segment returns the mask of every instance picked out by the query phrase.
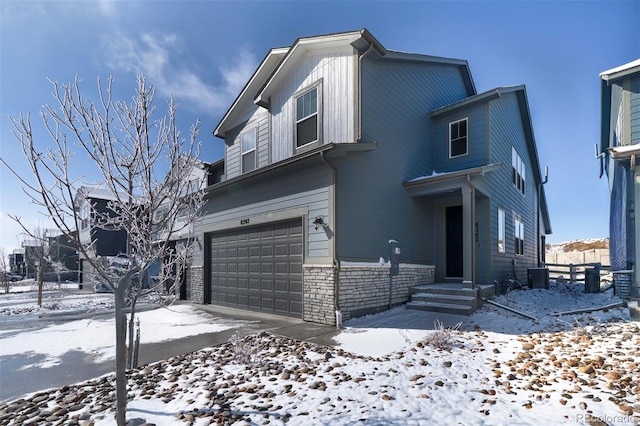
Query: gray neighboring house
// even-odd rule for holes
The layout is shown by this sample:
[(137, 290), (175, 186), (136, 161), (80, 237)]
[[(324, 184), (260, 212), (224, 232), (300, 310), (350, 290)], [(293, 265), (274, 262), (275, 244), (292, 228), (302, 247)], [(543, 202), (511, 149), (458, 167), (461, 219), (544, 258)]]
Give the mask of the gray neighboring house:
[(601, 149), (603, 161), (602, 168), (607, 174), (611, 190), (610, 209), (610, 256), (616, 292), (623, 297), (640, 297), (640, 275), (637, 270), (640, 263), (640, 223), (638, 219), (637, 206), (640, 199), (640, 129), (640, 58), (634, 61), (601, 73)]
[(529, 110), (524, 86), (498, 88), (478, 95), (466, 61), (388, 50), (365, 29), (357, 31), (301, 38), (289, 47), (271, 49), (213, 132), (225, 142), (224, 180), (208, 187), (205, 216), (194, 228), (200, 241), (190, 269), (189, 298), (194, 301), (297, 317), (309, 321), (331, 324), (408, 302), (412, 285), (455, 282), (464, 287), (501, 282), (513, 274), (524, 283), (528, 268), (540, 266), (545, 237), (551, 230)]

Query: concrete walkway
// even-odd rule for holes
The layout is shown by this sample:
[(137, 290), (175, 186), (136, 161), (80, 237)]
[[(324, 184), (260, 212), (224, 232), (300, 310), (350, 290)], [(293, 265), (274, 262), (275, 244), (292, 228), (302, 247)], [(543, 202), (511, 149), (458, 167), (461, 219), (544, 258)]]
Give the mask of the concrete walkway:
[(196, 308), (204, 311), (216, 317), (220, 317), (229, 320), (240, 321), (246, 323), (239, 329), (234, 330), (242, 336), (263, 332), (305, 341), (325, 346), (332, 346), (336, 344), (332, 338), (339, 334), (340, 330), (337, 327), (308, 322), (299, 319), (280, 316), (213, 305), (202, 305), (189, 302), (180, 302), (178, 303), (189, 304)]

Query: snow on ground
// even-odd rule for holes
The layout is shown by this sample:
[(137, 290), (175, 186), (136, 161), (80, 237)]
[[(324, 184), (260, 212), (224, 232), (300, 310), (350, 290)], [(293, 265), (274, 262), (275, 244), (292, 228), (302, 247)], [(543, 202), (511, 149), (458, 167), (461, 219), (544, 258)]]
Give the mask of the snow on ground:
[(104, 293), (94, 293), (90, 290), (79, 290), (77, 283), (61, 283), (61, 285), (51, 282), (43, 282), (43, 289), (42, 306), (38, 306), (37, 301), (38, 286), (34, 279), (12, 283), (8, 294), (4, 293), (4, 289), (0, 290), (0, 317), (35, 314), (39, 315), (55, 313), (57, 314), (74, 311), (96, 312), (113, 309), (113, 295)]
[[(419, 425), (429, 424), (496, 425), (583, 424), (602, 425), (628, 425), (640, 423), (640, 330), (622, 307), (611, 307), (620, 301), (610, 293), (582, 294), (582, 286), (552, 283), (550, 289), (522, 290), (494, 299), (499, 303), (526, 312), (537, 320), (531, 320), (487, 303), (456, 330), (433, 330), (433, 315), (401, 308), (349, 321), (332, 348), (264, 334), (144, 366), (132, 374), (129, 383), (132, 399), (128, 405), (128, 418), (142, 418), (159, 425), (182, 423), (201, 425), (213, 423), (261, 424), (348, 425), (353, 423)], [(113, 375), (109, 375), (64, 389), (42, 392), (0, 407), (0, 422), (43, 418), (49, 421), (77, 419), (94, 421), (96, 425), (113, 425)], [(561, 315), (568, 311), (601, 307), (610, 306), (605, 310)], [(450, 341), (441, 347), (434, 347), (435, 337), (450, 337)], [(447, 327), (459, 317), (441, 316)], [(166, 322), (170, 323), (190, 314), (186, 311)]]
[[(115, 358), (115, 327), (113, 317), (101, 319), (83, 319), (52, 325), (36, 330), (18, 330), (14, 333), (10, 330), (3, 331), (0, 348), (0, 356), (23, 354), (30, 357), (45, 355), (45, 359), (35, 364), (31, 364), (28, 368), (46, 368), (59, 364), (63, 355), (70, 351), (75, 350), (91, 354), (95, 363)], [(209, 323), (210, 316), (189, 305), (177, 305), (170, 307), (141, 312), (136, 315), (140, 322), (142, 344), (153, 343), (206, 333), (220, 332), (234, 326), (223, 322)]]

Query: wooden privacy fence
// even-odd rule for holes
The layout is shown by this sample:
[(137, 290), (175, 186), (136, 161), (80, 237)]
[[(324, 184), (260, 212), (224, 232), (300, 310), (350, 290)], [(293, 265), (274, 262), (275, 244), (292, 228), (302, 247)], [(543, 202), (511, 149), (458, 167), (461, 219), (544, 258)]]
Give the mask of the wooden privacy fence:
[(610, 273), (610, 266), (605, 266), (600, 263), (585, 263), (575, 264), (571, 263), (567, 264), (555, 263), (546, 263), (545, 265), (549, 270), (549, 278), (558, 282), (581, 283), (585, 283), (586, 277), (585, 271), (588, 269), (599, 268), (601, 278)]

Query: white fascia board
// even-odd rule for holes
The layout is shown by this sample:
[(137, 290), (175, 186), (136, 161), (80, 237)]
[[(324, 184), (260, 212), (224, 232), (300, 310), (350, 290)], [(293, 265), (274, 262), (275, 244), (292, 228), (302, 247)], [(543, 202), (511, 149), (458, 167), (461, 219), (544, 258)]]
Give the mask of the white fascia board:
[(260, 90), (262, 86), (269, 78), (290, 49), (289, 47), (284, 47), (280, 48), (272, 48), (260, 64), (222, 119), (212, 134), (217, 137), (224, 138), (226, 131), (229, 127), (233, 127), (233, 122), (236, 117), (237, 111), (241, 110), (243, 105), (251, 101), (256, 92)]
[(345, 46), (353, 43), (363, 36), (361, 30), (356, 32), (342, 33), (323, 36), (304, 38), (297, 40), (275, 70), (262, 89), (254, 98), (254, 103), (261, 106), (265, 106), (269, 104), (269, 99), (275, 87), (277, 87), (282, 80), (286, 78), (289, 72), (295, 65), (300, 57), (306, 52), (310, 50), (322, 49)]
[(630, 145), (620, 146), (608, 148), (608, 151), (613, 159), (626, 159), (632, 156), (640, 156), (640, 144), (636, 144), (634, 145)]
[(627, 75), (632, 74), (636, 72), (640, 72), (640, 59), (636, 59), (636, 60), (612, 69), (605, 71), (600, 74), (601, 79), (607, 81), (623, 77)]

